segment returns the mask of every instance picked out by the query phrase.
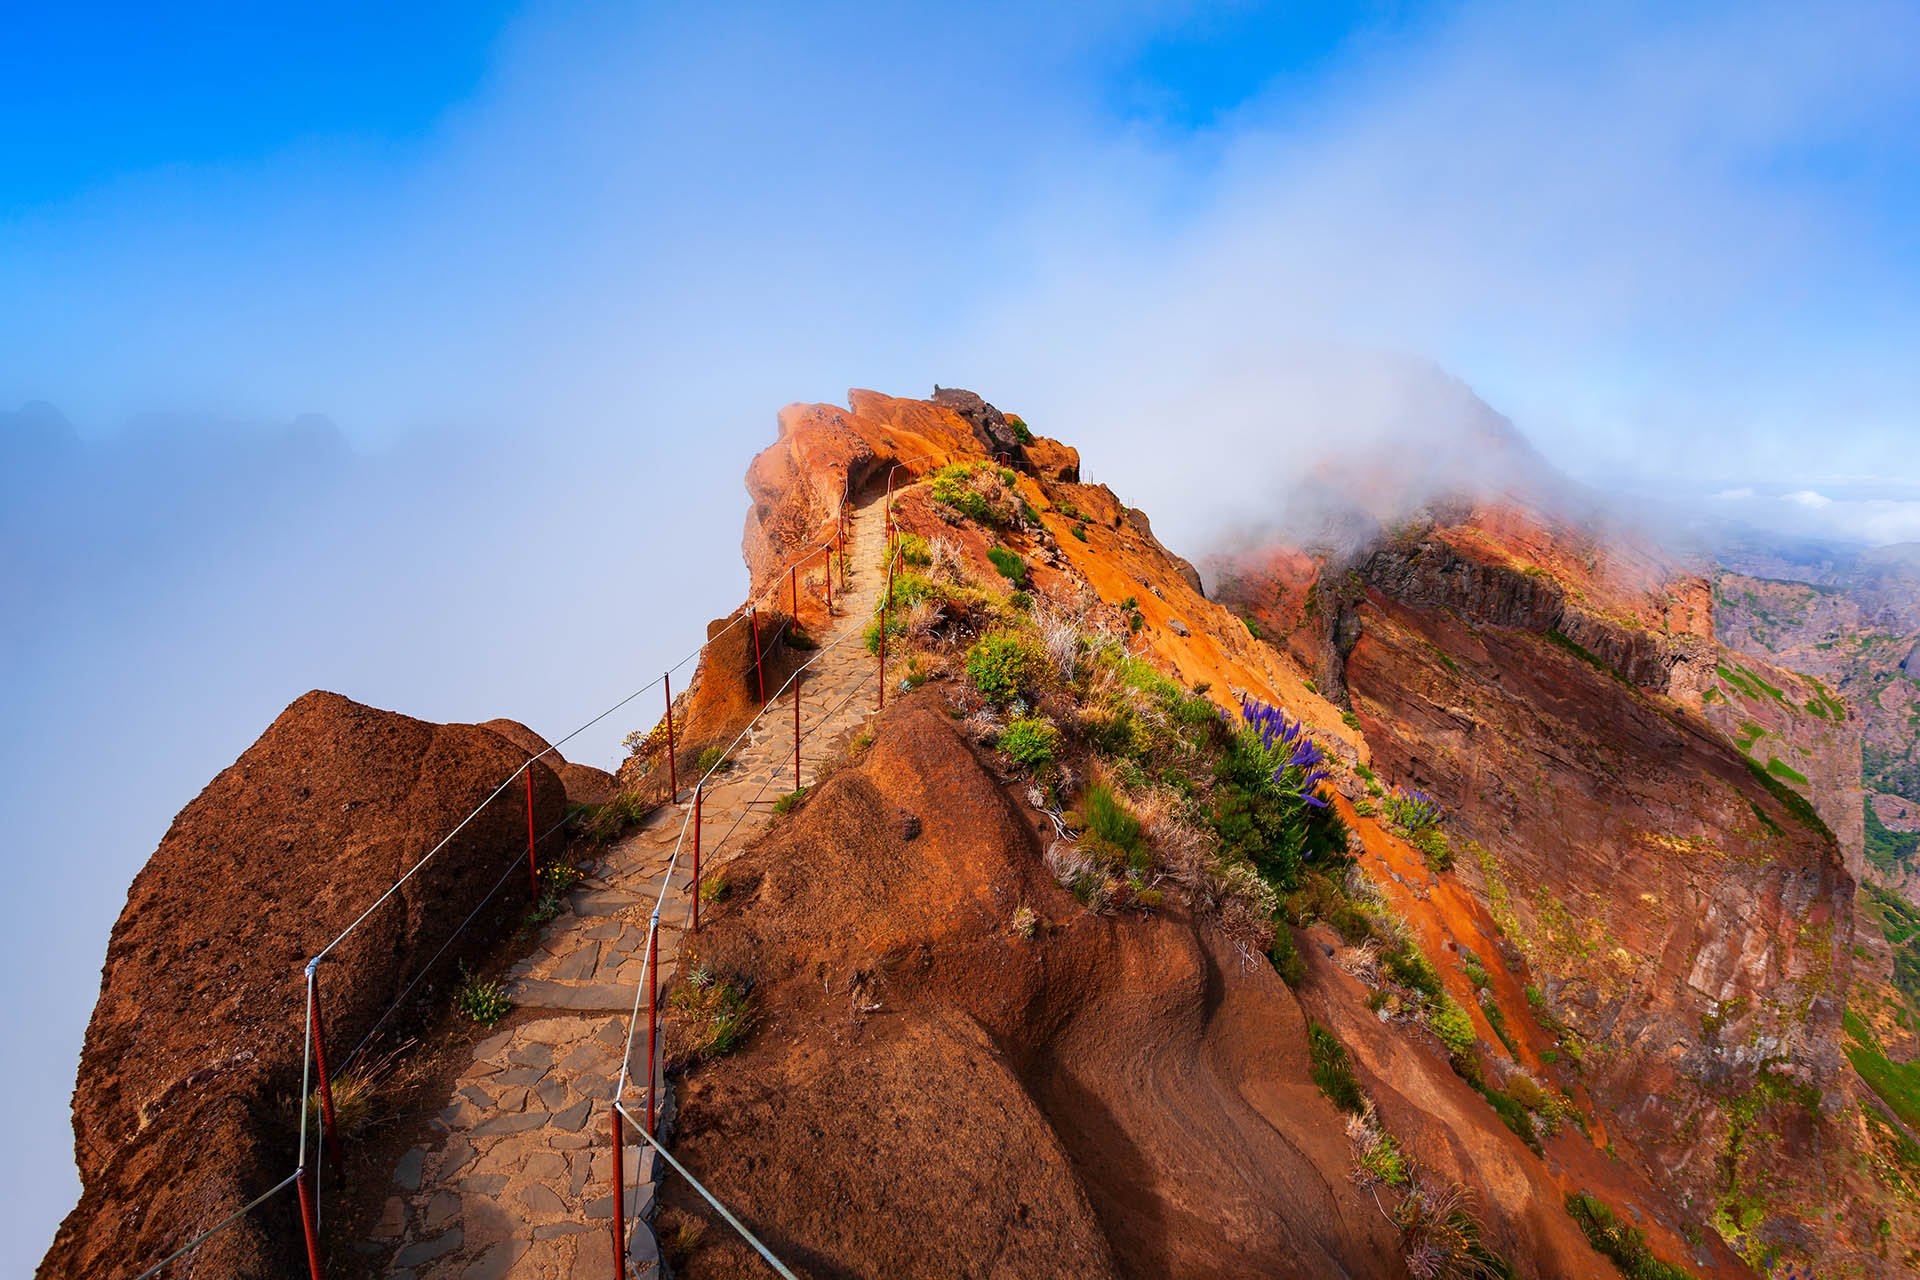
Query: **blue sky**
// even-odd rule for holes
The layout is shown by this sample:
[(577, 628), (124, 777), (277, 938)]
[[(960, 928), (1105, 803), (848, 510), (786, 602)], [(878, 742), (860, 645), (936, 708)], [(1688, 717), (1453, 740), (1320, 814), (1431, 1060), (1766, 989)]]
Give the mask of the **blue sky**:
[[(1919, 537), (1920, 13), (1910, 5), (1221, 5), (1140, 3), (1103, 6), (326, 5), (13, 6), (0, 98), (0, 532), (0, 796), (15, 825), (0, 971), (56, 976), (4, 987), (7, 1023), (45, 1029), (0, 1057), (0, 1087), (23, 1104), (7, 1173), (0, 1269), (28, 1265), (70, 1201), (65, 1100), (109, 925), (170, 816), (296, 695), (316, 685), (433, 719), (517, 717), (556, 735), (646, 679), (739, 594), (740, 471), (786, 401), (967, 384), (1067, 440), (1177, 547), (1197, 554), (1228, 518), (1258, 517), (1327, 450), (1472, 469), (1444, 428), (1463, 408), (1435, 365), (1511, 416), (1556, 463), (1607, 486), (1704, 496), (1761, 522), (1877, 541)], [(586, 754), (603, 761), (627, 725), (611, 726)]]

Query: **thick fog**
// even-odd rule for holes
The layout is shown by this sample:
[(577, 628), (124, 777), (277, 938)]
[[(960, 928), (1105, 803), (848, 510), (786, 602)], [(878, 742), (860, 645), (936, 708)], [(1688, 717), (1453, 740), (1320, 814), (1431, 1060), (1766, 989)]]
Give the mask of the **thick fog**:
[[(0, 203), (0, 404), (0, 795), (12, 834), (0, 948), (8, 1039), (0, 1086), (13, 1101), (0, 1270), (27, 1269), (75, 1195), (65, 1104), (112, 919), (171, 816), (298, 694), (316, 686), (431, 719), (518, 718), (556, 737), (677, 660), (743, 591), (741, 471), (785, 402), (964, 385), (1082, 449), (1087, 478), (1109, 482), (1183, 552), (1263, 518), (1305, 478), (1385, 462), (1404, 487), (1504, 482), (1481, 402), (1508, 416), (1548, 463), (1598, 485), (1806, 516), (1827, 536), (1920, 538), (1915, 208), (1917, 13), (1909, 6), (1634, 8), (1569, 15), (1504, 6), (1382, 11), (1260, 68), (1258, 10), (1122, 5), (1099, 20), (1034, 18), (1027, 7), (726, 10), (535, 5), (502, 27), (480, 83), (403, 140), (296, 134), (244, 161), (134, 164), (55, 193)], [(606, 722), (568, 754), (606, 766), (638, 715)], [(1237, 90), (1210, 90), (1209, 58), (1232, 54)]]

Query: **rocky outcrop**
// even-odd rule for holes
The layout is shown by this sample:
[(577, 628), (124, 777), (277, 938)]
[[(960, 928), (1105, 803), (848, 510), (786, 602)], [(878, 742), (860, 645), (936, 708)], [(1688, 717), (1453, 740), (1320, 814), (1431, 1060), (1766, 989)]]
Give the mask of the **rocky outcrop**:
[[(1053, 831), (993, 773), (927, 690), (888, 707), (869, 751), (729, 870), (730, 894), (703, 927), (696, 964), (750, 981), (764, 1020), (747, 1050), (689, 1074), (679, 1088), (678, 1154), (789, 1256), (824, 1275), (962, 1274), (1251, 1277), (1404, 1274), (1397, 1232), (1350, 1174), (1353, 1156), (1341, 1116), (1308, 1079), (1305, 1001), (1322, 1020), (1337, 1011), (1371, 1090), (1439, 1176), (1462, 1180), (1488, 1212), (1493, 1242), (1527, 1274), (1602, 1277), (1610, 1273), (1560, 1209), (1560, 1189), (1439, 1055), (1417, 1051), (1371, 1017), (1358, 984), (1322, 959), (1298, 998), (1263, 960), (1252, 965), (1178, 909), (1131, 921), (1090, 914), (1050, 878), (1040, 856)], [(681, 1272), (693, 1279), (741, 1274), (753, 1261), (739, 1241), (711, 1235)], [(1009, 926), (1023, 905), (1039, 920), (1031, 939)], [(694, 1208), (692, 1192), (670, 1185), (668, 1202)], [(902, 812), (918, 819), (913, 839), (900, 829)], [(928, 1220), (926, 1205), (965, 1205)]]
[[(39, 1269), (42, 1277), (134, 1275), (292, 1172), (304, 1027), (304, 965), (527, 760), (523, 726), (435, 725), (314, 691), (292, 703), (253, 745), (182, 810), (136, 880), (112, 933), (98, 1003), (87, 1032), (74, 1099), (76, 1156), (85, 1190)], [(338, 1064), (496, 884), (505, 866), (526, 855), (526, 792), (515, 785), (496, 799), (333, 951), (319, 970), (328, 1033)], [(282, 1196), (209, 1241), (195, 1256), (194, 1275), (261, 1278), (293, 1275), (299, 1228), (290, 1196)], [(566, 796), (552, 767), (533, 765), (535, 826), (544, 831), (561, 821)], [(491, 941), (502, 922), (484, 915), (440, 963)]]
[(618, 785), (614, 776), (604, 770), (566, 760), (541, 736), (518, 722), (505, 719), (485, 721), (480, 727), (492, 731), (516, 746), (529, 757), (540, 757), (557, 775), (563, 783), (568, 804), (582, 806), (600, 804), (610, 797)]

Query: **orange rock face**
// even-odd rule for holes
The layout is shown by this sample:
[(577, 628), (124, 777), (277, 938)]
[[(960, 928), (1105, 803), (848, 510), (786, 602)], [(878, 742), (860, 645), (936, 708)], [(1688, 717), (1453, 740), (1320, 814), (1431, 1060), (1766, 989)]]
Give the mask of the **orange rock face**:
[[(84, 1190), (39, 1269), (44, 1278), (134, 1275), (293, 1172), (289, 1121), (296, 1116), (304, 1036), (304, 965), (523, 763), (528, 753), (518, 742), (538, 739), (522, 726), (434, 725), (315, 691), (292, 703), (248, 750), (183, 809), (137, 878), (111, 937), (99, 1000), (87, 1032), (74, 1100), (76, 1152)], [(511, 787), (416, 875), (407, 891), (370, 916), (321, 966), (319, 980), (336, 1067), (527, 847), (525, 791)], [(210, 1241), (192, 1260), (195, 1275), (244, 1277), (296, 1275), (299, 1222), (286, 1196)], [(543, 763), (533, 766), (535, 823), (543, 832), (561, 821), (566, 797), (557, 774)], [(525, 909), (515, 894), (499, 918), (483, 917), (441, 964), (482, 949)], [(415, 1011), (404, 1007), (390, 1027), (407, 1028)]]

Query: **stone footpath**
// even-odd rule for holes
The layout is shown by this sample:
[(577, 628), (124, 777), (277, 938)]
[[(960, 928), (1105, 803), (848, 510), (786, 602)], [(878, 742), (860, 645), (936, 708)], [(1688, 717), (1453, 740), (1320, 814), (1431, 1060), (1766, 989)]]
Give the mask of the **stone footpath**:
[[(551, 1012), (478, 1043), (447, 1104), (430, 1122), (436, 1138), (407, 1152), (392, 1174), (393, 1190), (372, 1238), (356, 1247), (369, 1256), (393, 1252), (389, 1274), (402, 1280), (492, 1280), (508, 1276), (563, 1280), (612, 1280), (610, 1105), (645, 959), (648, 915), (692, 802), (664, 805), (592, 867), (562, 914), (544, 928), (534, 952), (512, 968), (508, 992), (517, 1009)], [(806, 778), (841, 733), (862, 723), (874, 708), (876, 664), (857, 636), (879, 601), (885, 541), (881, 500), (852, 512), (847, 594), (836, 593), (837, 623), (823, 643), (847, 636), (809, 668), (802, 682), (802, 766)], [(703, 798), (702, 876), (719, 871), (765, 828), (777, 798), (794, 788), (791, 694), (771, 707)], [(656, 1153), (630, 1132), (625, 1151), (630, 1276), (659, 1274), (657, 1243), (649, 1226), (660, 1178)], [(660, 932), (661, 992), (668, 991), (687, 911), (688, 858), (676, 869)], [(645, 1030), (633, 1046), (638, 1084), (629, 1086), (629, 1111), (644, 1113)], [(670, 1131), (673, 1101), (662, 1080), (662, 1132)]]

